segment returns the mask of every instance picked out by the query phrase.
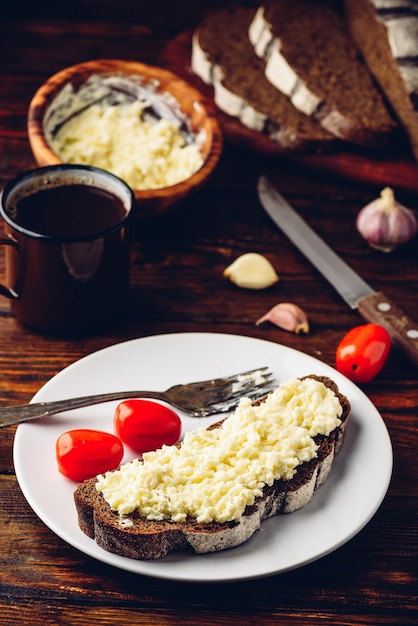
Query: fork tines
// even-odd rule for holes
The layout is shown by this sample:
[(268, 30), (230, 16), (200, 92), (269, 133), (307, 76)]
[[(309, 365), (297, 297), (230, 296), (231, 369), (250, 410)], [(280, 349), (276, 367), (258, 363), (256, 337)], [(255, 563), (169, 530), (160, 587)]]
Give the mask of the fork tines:
[(267, 377), (272, 377), (273, 375), (268, 366), (264, 366), (239, 373), (214, 379), (211, 382), (211, 387), (207, 390), (211, 390), (215, 387), (220, 388), (225, 388), (229, 385), (240, 385), (242, 386), (246, 384), (254, 386), (258, 384), (262, 384)]
[(238, 399), (245, 396), (254, 399), (259, 399), (263, 397), (272, 390), (274, 380), (274, 376), (267, 366), (247, 371), (240, 374), (214, 380), (212, 388), (208, 391), (213, 394), (216, 388), (216, 393), (213, 400), (207, 403), (213, 408), (216, 407), (219, 412), (225, 412), (236, 406)]

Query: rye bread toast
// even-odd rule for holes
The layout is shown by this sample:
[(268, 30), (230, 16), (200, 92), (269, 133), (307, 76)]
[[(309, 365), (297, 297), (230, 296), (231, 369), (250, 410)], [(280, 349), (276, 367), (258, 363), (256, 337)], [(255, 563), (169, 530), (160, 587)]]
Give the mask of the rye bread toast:
[[(274, 86), (288, 96), (295, 107), (318, 121), (324, 129), (341, 139), (356, 144), (373, 148), (385, 146), (396, 124), (387, 106), (383, 95), (377, 87), (349, 34), (346, 22), (329, 0), (313, 2), (306, 0), (264, 0), (256, 13), (248, 31), (249, 38), (257, 55), (265, 61), (265, 75)], [(370, 30), (366, 33), (370, 40)]]
[[(316, 458), (301, 464), (291, 480), (277, 480), (270, 486), (265, 486), (261, 496), (256, 499), (254, 505), (246, 507), (240, 521), (200, 523), (190, 518), (183, 522), (165, 521), (153, 521), (140, 516), (137, 511), (121, 517), (118, 513), (112, 510), (96, 487), (96, 478), (89, 479), (78, 486), (74, 494), (79, 526), (84, 533), (95, 540), (98, 545), (110, 552), (130, 558), (146, 560), (153, 560), (161, 558), (173, 551), (181, 549), (191, 549), (198, 553), (205, 553), (218, 551), (239, 545), (248, 540), (260, 526), (262, 520), (279, 513), (290, 513), (304, 507), (312, 498), (315, 491), (328, 477), (335, 455), (340, 449), (344, 438), (345, 428), (350, 411), (350, 405), (348, 399), (340, 393), (335, 383), (328, 378), (311, 375), (303, 378), (313, 378), (321, 382), (335, 393), (342, 407), (341, 424), (327, 436), (319, 435), (315, 437), (315, 442), (318, 446)], [(218, 427), (219, 423), (209, 427), (214, 428)]]
[(265, 62), (256, 55), (247, 35), (249, 26), (255, 14), (255, 9), (232, 5), (207, 14), (193, 34), (191, 65), (192, 72), (214, 88), (214, 100), (220, 110), (239, 121), (246, 127), (269, 138), (276, 146), (278, 150), (294, 152), (307, 152), (328, 150), (335, 147), (335, 137), (322, 128), (318, 122), (295, 108), (288, 97), (275, 88), (265, 77)]

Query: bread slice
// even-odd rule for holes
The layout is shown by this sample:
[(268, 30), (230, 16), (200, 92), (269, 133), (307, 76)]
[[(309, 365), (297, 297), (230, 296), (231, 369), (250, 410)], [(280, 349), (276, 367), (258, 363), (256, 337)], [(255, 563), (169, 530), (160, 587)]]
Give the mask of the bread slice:
[(276, 89), (265, 77), (265, 64), (255, 53), (248, 37), (248, 29), (255, 13), (255, 9), (235, 6), (231, 6), (224, 9), (208, 13), (193, 35), (191, 65), (192, 71), (206, 83), (214, 87), (214, 101), (221, 111), (239, 120), (245, 127), (268, 136), (279, 147), (286, 151), (320, 151), (335, 143), (335, 137), (322, 128), (318, 122), (297, 110), (286, 96)]
[(385, 93), (408, 137), (416, 160), (418, 159), (418, 3), (408, 0), (351, 0), (345, 0), (345, 12), (350, 31), (370, 70)]
[(369, 71), (360, 58), (357, 48), (349, 35), (345, 21), (326, 0), (315, 2), (307, 0), (264, 0), (254, 16), (249, 28), (249, 37), (258, 56), (266, 61), (265, 75), (273, 85), (287, 95), (296, 108), (317, 120), (327, 131), (344, 140), (368, 147), (381, 147), (386, 144), (391, 133), (396, 125), (390, 114), (380, 91), (374, 83)]
[[(311, 375), (303, 378), (314, 378), (333, 391), (342, 407), (341, 424), (328, 435), (316, 435), (315, 440), (318, 447), (316, 457), (298, 466), (296, 473), (290, 480), (275, 480), (271, 486), (264, 486), (261, 496), (257, 498), (252, 506), (247, 506), (239, 521), (199, 523), (194, 519), (187, 518), (183, 523), (165, 520), (153, 521), (143, 517), (136, 511), (123, 516), (112, 510), (96, 487), (97, 478), (93, 478), (80, 484), (74, 494), (80, 529), (107, 551), (133, 559), (153, 560), (161, 558), (176, 550), (187, 549), (199, 553), (215, 552), (239, 545), (248, 540), (260, 526), (262, 520), (279, 513), (291, 513), (306, 505), (312, 498), (316, 489), (323, 484), (330, 472), (334, 458), (341, 447), (350, 410), (349, 400), (340, 393), (336, 385), (330, 378)], [(209, 428), (216, 428), (220, 427), (220, 422)]]

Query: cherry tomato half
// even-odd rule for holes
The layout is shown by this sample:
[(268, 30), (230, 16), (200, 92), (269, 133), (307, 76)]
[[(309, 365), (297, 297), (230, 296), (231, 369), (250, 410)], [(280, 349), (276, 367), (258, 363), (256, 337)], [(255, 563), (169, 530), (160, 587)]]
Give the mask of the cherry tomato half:
[(119, 438), (110, 433), (87, 429), (79, 429), (65, 432), (56, 440), (56, 455), (59, 471), (66, 477), (79, 482), (95, 476), (104, 472), (112, 470), (118, 467), (122, 459), (124, 452), (123, 445)]
[(389, 333), (382, 326), (375, 324), (365, 324), (352, 329), (344, 336), (339, 345), (336, 352), (336, 365), (338, 370), (354, 382), (362, 383), (371, 381), (382, 369), (388, 357), (391, 345)]
[(122, 401), (116, 408), (114, 418), (114, 427), (116, 435), (127, 445), (137, 452), (142, 453), (160, 448), (163, 444), (170, 445), (175, 444), (179, 439), (181, 432), (181, 421), (179, 416), (171, 409), (156, 402), (138, 399)]

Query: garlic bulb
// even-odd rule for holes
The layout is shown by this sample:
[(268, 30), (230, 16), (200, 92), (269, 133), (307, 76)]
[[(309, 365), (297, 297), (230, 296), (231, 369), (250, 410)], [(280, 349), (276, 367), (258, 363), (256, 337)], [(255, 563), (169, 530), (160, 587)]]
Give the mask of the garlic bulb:
[(399, 203), (395, 199), (394, 193), (391, 188), (387, 187), (381, 191), (380, 197), (367, 204), (359, 213), (357, 217), (356, 224), (357, 229), (372, 247), (389, 253), (402, 243), (405, 243), (414, 237), (417, 232), (417, 219), (412, 211)]
[(303, 333), (308, 334), (310, 329), (308, 319), (306, 313), (299, 307), (295, 304), (284, 302), (276, 305), (255, 322), (257, 326), (264, 322), (268, 321), (285, 330), (298, 334)]
[(250, 289), (264, 289), (276, 283), (280, 279), (271, 263), (263, 255), (256, 253), (245, 253), (237, 258), (235, 261), (224, 270), (223, 275), (231, 280), (235, 284), (240, 287)]

